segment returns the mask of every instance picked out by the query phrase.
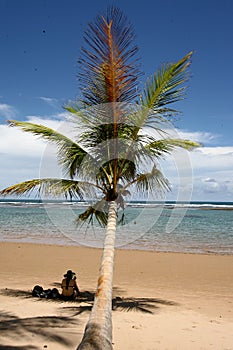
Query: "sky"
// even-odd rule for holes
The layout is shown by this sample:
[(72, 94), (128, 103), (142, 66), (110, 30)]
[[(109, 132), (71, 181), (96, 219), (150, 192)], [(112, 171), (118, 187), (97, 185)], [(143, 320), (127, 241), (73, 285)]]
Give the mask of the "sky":
[(233, 201), (233, 143), (232, 139), (233, 117), (233, 4), (231, 0), (216, 1), (160, 0), (129, 1), (121, 0), (110, 1), (48, 0), (0, 0), (0, 180), (0, 189), (18, 182), (40, 177), (43, 172), (43, 158), (46, 152), (46, 146), (44, 142), (7, 125), (7, 119), (31, 121), (59, 128), (65, 116), (63, 106), (80, 95), (77, 77), (79, 69), (77, 62), (80, 56), (80, 48), (84, 44), (82, 35), (88, 23), (94, 20), (97, 14), (103, 13), (108, 5), (119, 7), (128, 17), (133, 25), (136, 36), (135, 42), (138, 46), (142, 73), (140, 84), (143, 86), (147, 77), (154, 73), (163, 62), (175, 62), (192, 50), (191, 75), (185, 100), (179, 102), (176, 106), (183, 113), (175, 124), (175, 130), (179, 136), (200, 142), (202, 146), (188, 154), (176, 153), (168, 159), (162, 161), (161, 167), (171, 184), (172, 190), (166, 199), (171, 200), (181, 199), (199, 201)]

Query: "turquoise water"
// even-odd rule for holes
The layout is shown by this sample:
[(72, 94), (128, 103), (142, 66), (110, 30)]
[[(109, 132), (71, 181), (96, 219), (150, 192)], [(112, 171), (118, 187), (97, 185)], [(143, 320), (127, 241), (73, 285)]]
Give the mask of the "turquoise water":
[[(129, 203), (125, 211), (125, 224), (118, 227), (116, 246), (120, 248), (161, 251), (204, 253), (233, 254), (233, 203), (200, 203), (196, 202), (190, 203), (151, 203), (136, 202)], [(17, 200), (19, 201), (0, 200), (0, 241), (42, 243), (61, 245), (82, 245), (94, 247), (102, 247), (105, 230), (100, 228), (96, 225), (77, 227), (75, 220), (78, 214), (82, 212), (88, 203), (48, 202)]]

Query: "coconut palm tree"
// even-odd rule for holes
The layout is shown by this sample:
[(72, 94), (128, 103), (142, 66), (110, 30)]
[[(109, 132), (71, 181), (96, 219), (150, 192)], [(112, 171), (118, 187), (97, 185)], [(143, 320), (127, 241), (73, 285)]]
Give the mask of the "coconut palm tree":
[(110, 7), (104, 16), (97, 16), (95, 22), (91, 23), (84, 34), (85, 46), (81, 52), (79, 80), (80, 84), (81, 98), (76, 102), (65, 107), (71, 116), (69, 119), (77, 130), (77, 135), (75, 139), (42, 125), (18, 121), (10, 121), (10, 125), (18, 127), (24, 131), (36, 135), (57, 146), (59, 164), (65, 169), (66, 175), (63, 179), (45, 178), (34, 179), (11, 186), (1, 191), (1, 195), (21, 195), (38, 189), (39, 193), (50, 195), (64, 195), (71, 198), (97, 198), (77, 219), (79, 223), (96, 221), (103, 226), (107, 226), (102, 259), (93, 308), (82, 340), (77, 349), (82, 350), (112, 350), (112, 286), (115, 240), (119, 208), (124, 208), (124, 197), (130, 194), (129, 190), (144, 192), (156, 192), (169, 190), (169, 183), (158, 168), (158, 160), (178, 146), (189, 150), (199, 145), (192, 141), (171, 138), (165, 131), (171, 119), (179, 112), (169, 106), (183, 98), (185, 93), (184, 83), (188, 80), (188, 70), (192, 53), (189, 53), (175, 63), (163, 64), (155, 74), (147, 80), (143, 91), (139, 94), (138, 90), (140, 73), (137, 56), (137, 47), (133, 45), (134, 35), (131, 25), (119, 9)]

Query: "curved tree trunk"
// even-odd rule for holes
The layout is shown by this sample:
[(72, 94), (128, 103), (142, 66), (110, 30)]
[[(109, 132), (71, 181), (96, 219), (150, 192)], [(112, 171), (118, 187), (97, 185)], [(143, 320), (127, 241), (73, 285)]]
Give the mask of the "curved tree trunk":
[(114, 257), (115, 241), (117, 221), (117, 202), (111, 201), (109, 209), (109, 214), (107, 226), (102, 259), (98, 281), (97, 289), (93, 306), (89, 320), (86, 326), (83, 338), (77, 350), (112, 350), (112, 285), (113, 277)]

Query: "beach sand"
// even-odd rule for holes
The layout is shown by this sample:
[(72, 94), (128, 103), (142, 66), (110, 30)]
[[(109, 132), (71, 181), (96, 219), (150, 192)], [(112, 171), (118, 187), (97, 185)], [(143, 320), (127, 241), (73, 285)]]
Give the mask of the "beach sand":
[[(172, 350), (203, 349), (228, 350), (233, 349), (233, 256), (169, 253), (117, 250), (115, 259), (114, 292), (115, 308), (113, 312), (113, 338), (114, 350)], [(0, 310), (0, 350), (21, 349), (25, 350), (40, 349), (60, 350), (75, 349), (80, 340), (89, 315), (91, 295), (95, 290), (102, 250), (89, 248), (1, 242), (0, 247)], [(73, 269), (77, 274), (77, 279), (81, 292), (88, 291), (80, 301), (70, 302), (32, 298), (31, 292), (34, 285), (40, 285), (44, 288), (60, 288), (60, 282), (67, 269)]]

